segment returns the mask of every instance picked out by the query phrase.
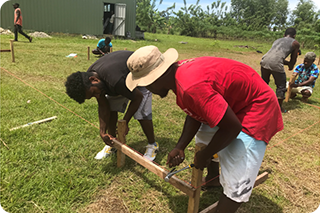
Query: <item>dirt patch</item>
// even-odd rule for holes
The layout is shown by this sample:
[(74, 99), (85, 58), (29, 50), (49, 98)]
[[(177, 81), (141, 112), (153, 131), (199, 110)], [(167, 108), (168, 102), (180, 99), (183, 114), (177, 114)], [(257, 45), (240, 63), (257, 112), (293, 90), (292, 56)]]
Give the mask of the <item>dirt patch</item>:
[(101, 195), (97, 196), (96, 200), (92, 203), (80, 211), (78, 212), (93, 213), (115, 213), (113, 212), (121, 213), (125, 213), (129, 212), (128, 208), (125, 205), (122, 199), (117, 194), (117, 186), (115, 185), (111, 185), (108, 189), (101, 193)]

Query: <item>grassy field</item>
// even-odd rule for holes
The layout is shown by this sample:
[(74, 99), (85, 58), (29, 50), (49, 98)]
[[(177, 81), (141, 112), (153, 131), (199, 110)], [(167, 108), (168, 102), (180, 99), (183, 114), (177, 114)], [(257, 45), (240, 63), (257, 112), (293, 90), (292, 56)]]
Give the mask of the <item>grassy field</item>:
[[(32, 43), (21, 37), (19, 42), (14, 43), (15, 47), (16, 63), (11, 63), (11, 53), (1, 53), (1, 193), (1, 206), (10, 213), (21, 212), (45, 212), (49, 213), (88, 212), (169, 212), (182, 213), (187, 211), (188, 197), (128, 157), (123, 169), (116, 168), (116, 155), (100, 161), (94, 159), (95, 154), (103, 148), (104, 144), (99, 137), (97, 107), (96, 101), (92, 99), (80, 105), (66, 96), (64, 84), (67, 76), (76, 71), (85, 71), (97, 58), (93, 55), (87, 61), (87, 46), (94, 48), (98, 40), (85, 40), (78, 36), (56, 34), (49, 38), (34, 38)], [(266, 182), (254, 189), (250, 201), (241, 206), (237, 213), (249, 212), (254, 213), (310, 213), (320, 205), (320, 184), (319, 180), (320, 164), (319, 122), (320, 118), (320, 87), (318, 82), (308, 105), (301, 102), (301, 95), (284, 105), (290, 112), (283, 115), (285, 128), (273, 138), (268, 147), (261, 167), (260, 172), (269, 171), (269, 177)], [(257, 53), (256, 49), (267, 53), (272, 44), (249, 41), (223, 41), (167, 35), (158, 35), (145, 33), (146, 40), (136, 41), (117, 39), (113, 40), (114, 50), (122, 50), (126, 48), (133, 51), (145, 45), (155, 45), (163, 52), (172, 46), (178, 50), (180, 59), (203, 56), (213, 56), (230, 58), (249, 65), (259, 72), (260, 68), (259, 63), (263, 54)], [(156, 140), (160, 145), (160, 151), (155, 162), (167, 169), (165, 165), (168, 152), (174, 147), (181, 133), (185, 115), (175, 104), (175, 97), (171, 92), (168, 97), (162, 100), (158, 97), (153, 96), (153, 118)], [(137, 121), (131, 120), (130, 131), (127, 137), (127, 144), (140, 153), (144, 152), (147, 141)], [(222, 190), (218, 188), (201, 192), (200, 211), (218, 200)], [(11, 128), (53, 116), (58, 116), (53, 121), (11, 131)], [(181, 167), (193, 162), (194, 150), (194, 142), (186, 150), (186, 159)], [(1, 49), (8, 49), (11, 36), (1, 35)], [(178, 174), (182, 180), (190, 181), (190, 169)], [(302, 63), (304, 54), (309, 50), (303, 49), (297, 63)], [(66, 58), (71, 53), (77, 53), (77, 58)], [(269, 85), (275, 90), (273, 79)], [(188, 43), (182, 45), (181, 40)], [(119, 120), (124, 115), (120, 113)]]

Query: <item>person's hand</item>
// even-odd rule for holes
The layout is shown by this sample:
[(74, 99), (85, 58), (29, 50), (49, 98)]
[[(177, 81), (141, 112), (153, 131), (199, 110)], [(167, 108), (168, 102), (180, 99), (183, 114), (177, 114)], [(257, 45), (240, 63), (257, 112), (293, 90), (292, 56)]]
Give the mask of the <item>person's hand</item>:
[(293, 82), (293, 83), (288, 84), (292, 87), (294, 87), (294, 88), (299, 86), (299, 85)]
[(100, 134), (100, 135), (102, 139), (105, 143), (106, 145), (113, 146), (114, 143), (108, 134)]
[(166, 163), (167, 165), (168, 163), (170, 168), (178, 165), (182, 163), (183, 162), (185, 157), (184, 150), (179, 149), (175, 148), (168, 154), (167, 163)]
[(125, 135), (127, 135), (130, 129), (129, 128), (126, 122), (126, 126)]
[(205, 159), (207, 158), (202, 157), (204, 156), (202, 153), (202, 151), (198, 151), (195, 156), (194, 164), (196, 169), (198, 169), (202, 170), (210, 164), (210, 162), (211, 158)]

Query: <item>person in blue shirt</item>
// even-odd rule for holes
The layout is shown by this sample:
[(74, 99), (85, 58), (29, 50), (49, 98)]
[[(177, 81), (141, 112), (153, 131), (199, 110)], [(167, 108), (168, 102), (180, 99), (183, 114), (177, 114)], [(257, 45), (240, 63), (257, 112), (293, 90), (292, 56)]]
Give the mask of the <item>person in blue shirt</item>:
[(112, 52), (112, 47), (111, 38), (109, 37), (104, 38), (106, 39), (100, 39), (97, 45), (97, 48), (93, 50), (92, 51), (93, 54), (98, 55), (104, 56), (104, 55)]
[(309, 97), (312, 95), (313, 89), (315, 85), (315, 82), (319, 75), (319, 71), (318, 67), (314, 64), (314, 62), (316, 58), (316, 54), (313, 52), (309, 52), (305, 54), (304, 61), (302, 64), (297, 65), (293, 73), (293, 76), (299, 78), (289, 85), (292, 87), (291, 94), (290, 98), (294, 98), (297, 94), (298, 93), (302, 95), (302, 100), (303, 102), (307, 102)]

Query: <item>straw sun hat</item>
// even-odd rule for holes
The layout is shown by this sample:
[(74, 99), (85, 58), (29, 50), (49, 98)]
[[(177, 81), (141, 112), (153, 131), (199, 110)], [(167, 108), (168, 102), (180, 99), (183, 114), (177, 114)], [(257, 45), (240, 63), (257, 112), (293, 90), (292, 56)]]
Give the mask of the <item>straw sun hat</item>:
[(176, 61), (178, 57), (178, 53), (176, 49), (172, 48), (168, 49), (163, 55), (156, 46), (148, 46), (142, 47), (137, 50), (128, 58), (127, 62), (127, 66), (130, 71), (126, 79), (126, 85), (131, 92), (136, 86), (146, 86), (152, 84), (156, 80)]

